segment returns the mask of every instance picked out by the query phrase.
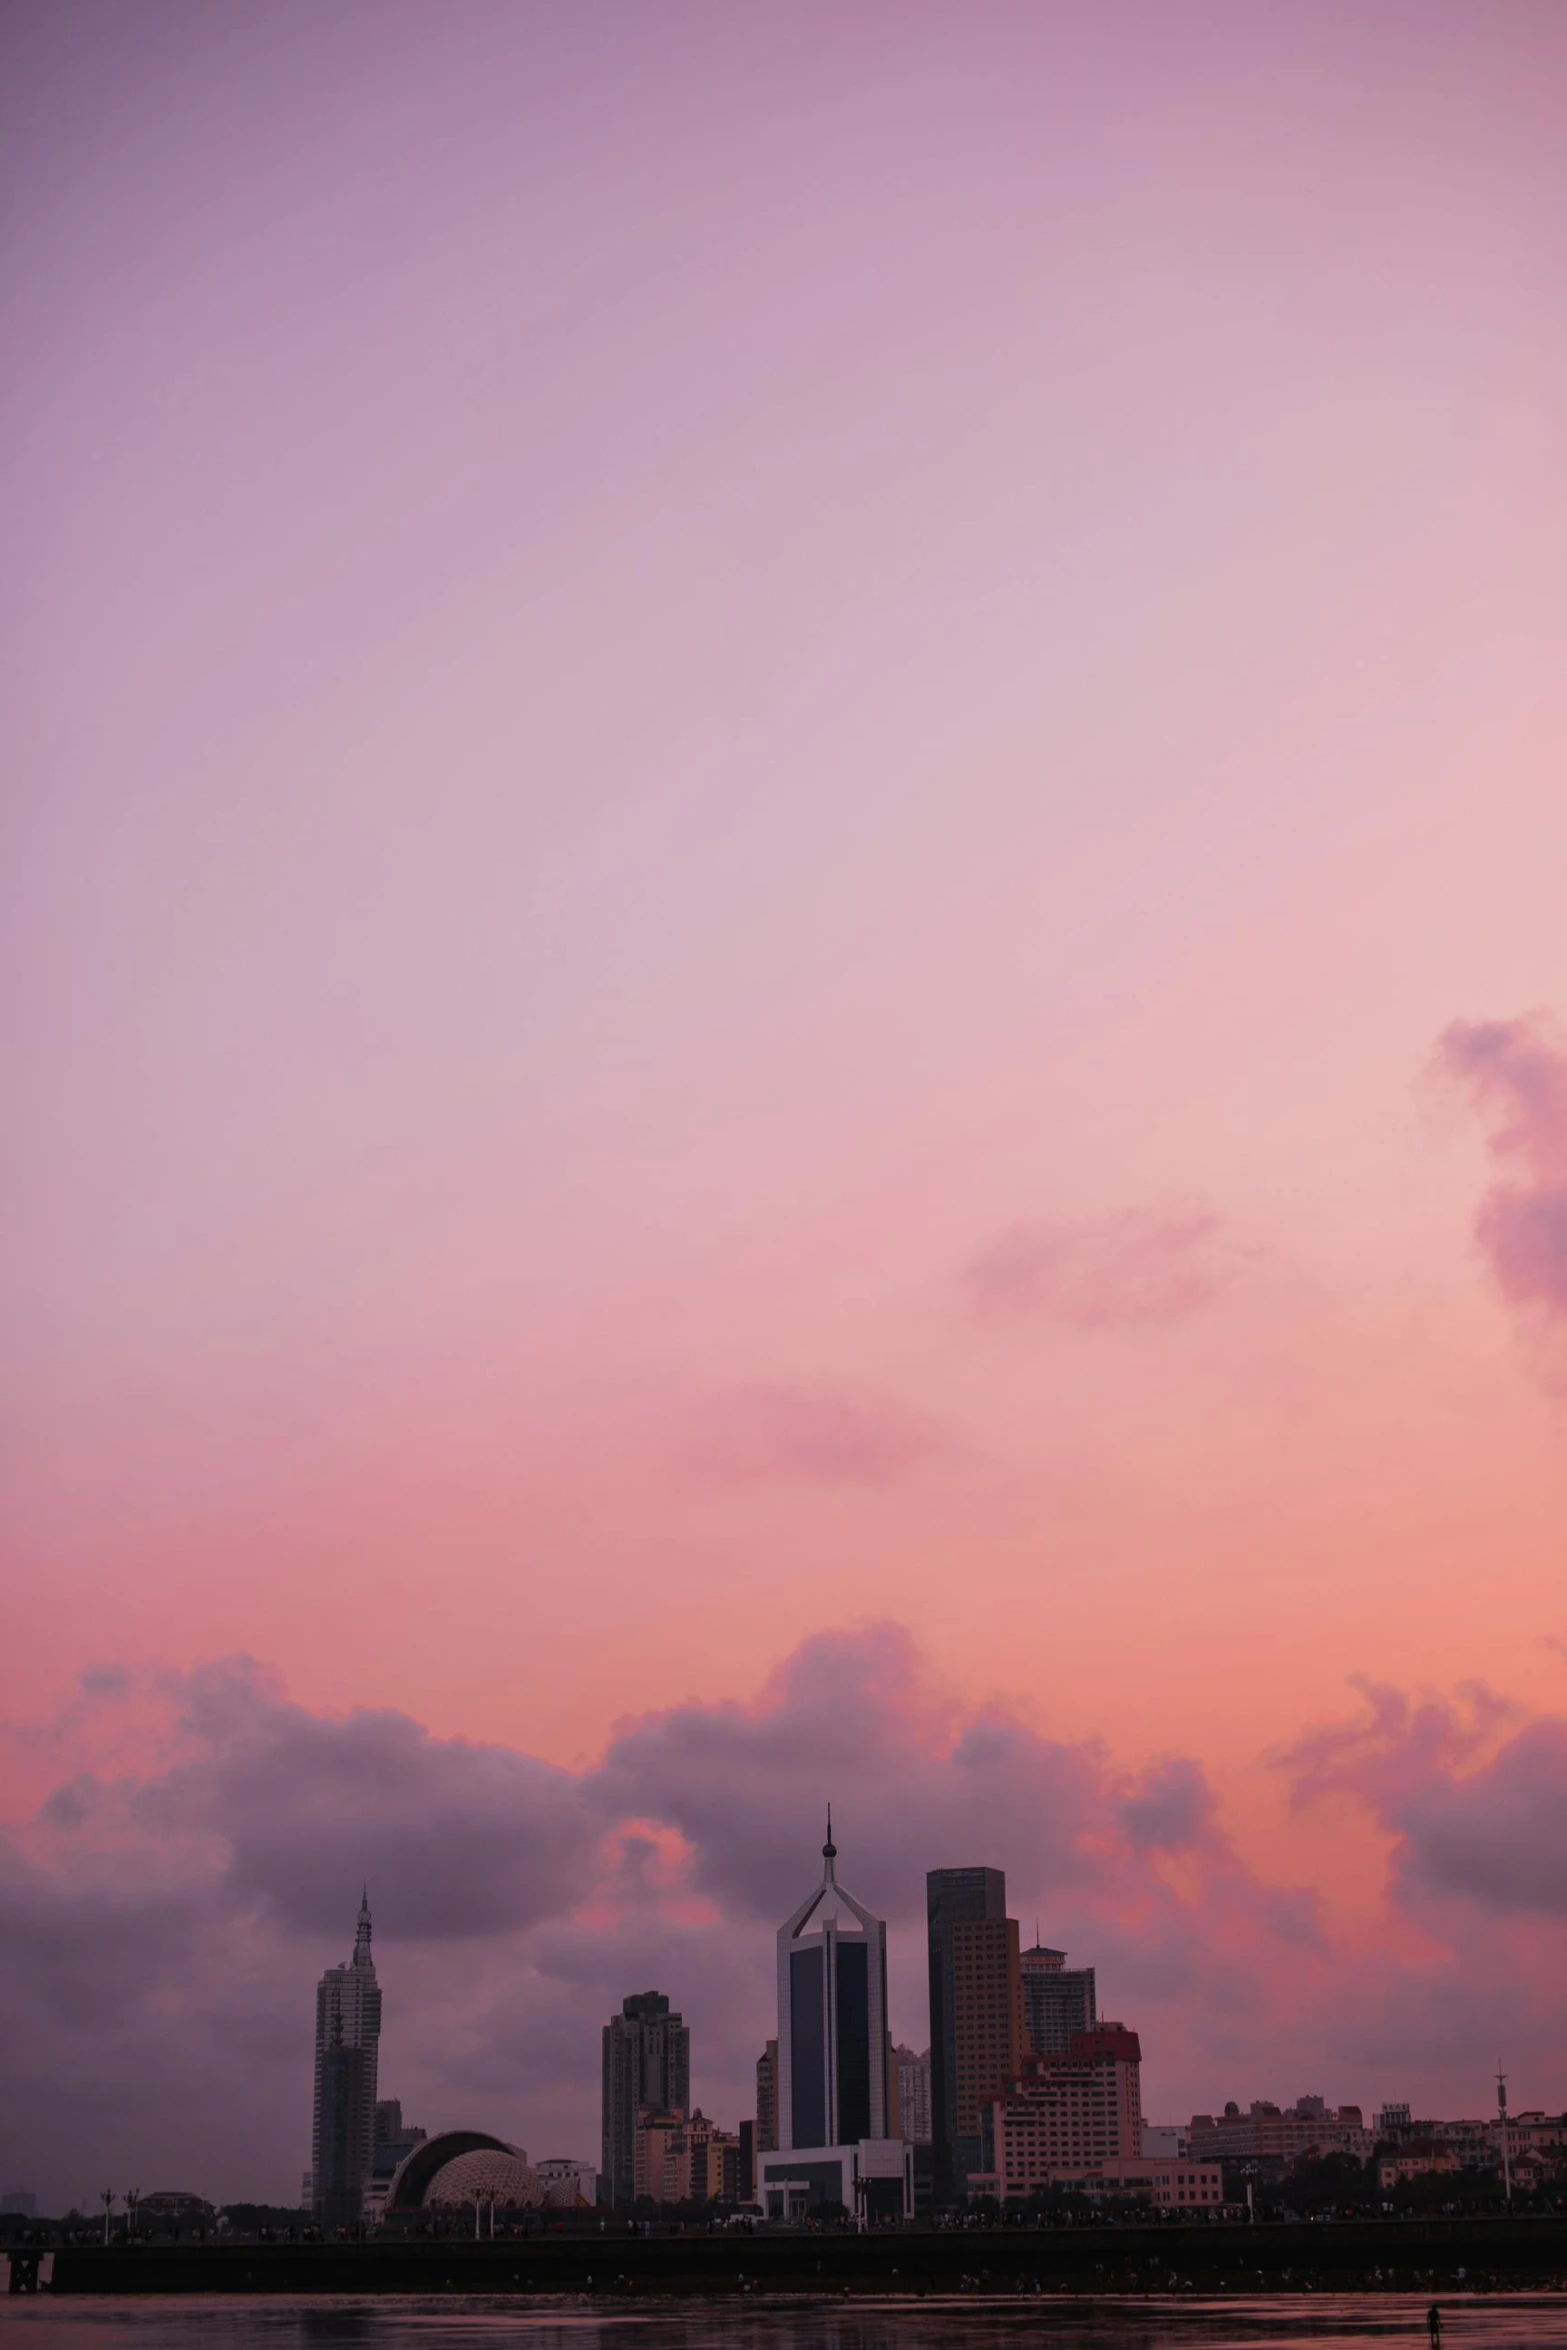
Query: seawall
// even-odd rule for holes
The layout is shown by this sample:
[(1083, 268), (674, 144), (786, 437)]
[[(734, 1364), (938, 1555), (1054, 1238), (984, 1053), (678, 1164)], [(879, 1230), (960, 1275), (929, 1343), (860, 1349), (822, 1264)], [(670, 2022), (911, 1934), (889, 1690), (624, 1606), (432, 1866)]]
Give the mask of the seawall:
[(745, 2292), (913, 2293), (1052, 2291), (1391, 2290), (1534, 2289), (1567, 2286), (1567, 2218), (1543, 2218), (1019, 2229), (848, 2234), (691, 2234), (646, 2238), (615, 2231), (477, 2243), (460, 2238), (332, 2244), (226, 2243), (61, 2248), (55, 2255), (51, 2289), (57, 2294), (423, 2294), (431, 2292), (703, 2295)]

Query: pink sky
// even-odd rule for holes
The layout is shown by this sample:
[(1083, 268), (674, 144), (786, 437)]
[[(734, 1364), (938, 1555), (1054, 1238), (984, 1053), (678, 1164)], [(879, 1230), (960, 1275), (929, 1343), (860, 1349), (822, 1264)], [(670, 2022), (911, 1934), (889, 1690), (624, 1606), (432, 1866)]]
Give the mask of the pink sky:
[[(84, 1669), (125, 1671), (111, 1706), (164, 1723), (170, 1673), (249, 1655), (313, 1718), (375, 1708), (581, 1774), (632, 1717), (752, 1707), (799, 1644), (827, 1631), (945, 1692), (914, 1743), (934, 1757), (984, 1712), (1096, 1759), (1098, 1803), (1180, 1756), (1203, 1766), (1233, 1949), (1322, 2009), (1300, 2055), (1335, 2078), (1230, 2077), (1144, 1999), (1151, 2099), (1416, 2089), (1473, 2110), (1508, 2017), (1378, 2057), (1332, 2019), (1377, 1954), (1479, 1995), (1502, 1942), (1516, 1984), (1560, 1981), (1567, 1878), (1488, 1892), (1431, 1824), (1550, 1781), (1567, 1665), (1567, 663), (1567, 20), (1556, 5), (718, 6), (52, 5), (10, 10), (4, 64), (4, 706), (6, 1715), (20, 1724), (11, 1812), (41, 1887), (111, 1886), (147, 1822), (33, 1853), (32, 1809), (75, 1770), (156, 1775), (183, 1746), (166, 1724), (134, 1763), (75, 1692)], [(738, 1896), (679, 1807), (655, 1812), (676, 1843), (646, 1936), (569, 1911), (621, 1990)], [(1137, 1871), (1191, 1924), (1220, 1895), (1130, 1846), (1082, 1930), (1179, 1938)], [(1351, 1675), (1434, 1707), (1335, 1748), (1323, 1793), (1292, 1809), (1280, 1751), (1361, 1709)], [(1526, 2102), (1567, 2103), (1558, 1994), (1518, 1992)], [(1268, 1887), (1314, 1892), (1332, 1965), (1274, 1947)], [(534, 2103), (590, 2149), (594, 2054)], [(344, 1927), (279, 1945), (307, 1982), (344, 1939), (359, 1881), (348, 1822)], [(766, 2004), (735, 2016), (714, 2099), (734, 2108)], [(1050, 1906), (1056, 1879), (997, 1818), (1019, 1899)], [(800, 1752), (805, 1867), (820, 1798), (854, 1812)], [(917, 1923), (906, 1919), (902, 2035), (919, 2039)], [(1517, 1709), (1467, 1744), (1473, 1681)], [(429, 2055), (428, 2097), (488, 2094)], [(274, 2168), (303, 2161), (280, 2106)]]

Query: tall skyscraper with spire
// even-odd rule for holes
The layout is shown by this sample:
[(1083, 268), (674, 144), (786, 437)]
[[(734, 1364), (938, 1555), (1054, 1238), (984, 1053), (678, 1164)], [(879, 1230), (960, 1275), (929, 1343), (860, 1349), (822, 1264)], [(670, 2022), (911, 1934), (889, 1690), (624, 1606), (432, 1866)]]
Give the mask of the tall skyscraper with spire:
[(374, 2164), (381, 1997), (372, 1955), (372, 1921), (366, 1888), (359, 1909), (353, 1954), (348, 1963), (326, 1969), (317, 1987), (311, 2189), (315, 2216), (325, 2231), (354, 2226), (361, 2218)]
[(826, 2148), (888, 2138), (886, 1925), (837, 1883), (830, 1809), (821, 1882), (783, 1925), (777, 1935), (778, 2026), (776, 2091), (778, 2148)]

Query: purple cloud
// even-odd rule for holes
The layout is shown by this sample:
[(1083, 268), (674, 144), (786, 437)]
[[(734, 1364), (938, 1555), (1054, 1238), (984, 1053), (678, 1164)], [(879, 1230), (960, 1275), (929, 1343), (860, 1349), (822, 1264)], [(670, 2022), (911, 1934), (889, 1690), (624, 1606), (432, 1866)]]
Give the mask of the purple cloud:
[(170, 1678), (174, 1728), (196, 1753), (136, 1788), (128, 1802), (134, 1827), (157, 1838), (214, 1838), (226, 1854), (225, 1884), (234, 1901), (266, 1901), (285, 1927), (329, 1933), (340, 1927), (344, 1884), (369, 1877), (381, 1888), (383, 1920), (402, 1938), (464, 1939), (517, 1929), (557, 1911), (570, 1893), (585, 1828), (578, 1784), (572, 1775), (507, 1748), (435, 1737), (405, 1715), (388, 1709), (321, 1717), (286, 1701), (270, 1678), (244, 1660)]
[(731, 1387), (710, 1399), (691, 1433), (686, 1458), (699, 1474), (716, 1482), (786, 1481), (825, 1485), (879, 1487), (895, 1482), (946, 1447), (942, 1434), (929, 1420), (888, 1399), (829, 1386), (755, 1383)]
[(1171, 1758), (1150, 1767), (1119, 1805), (1120, 1818), (1129, 1841), (1135, 1851), (1183, 1852), (1218, 1846), (1222, 1842), (1214, 1796), (1200, 1765), (1188, 1758)]
[(1543, 1014), (1533, 1014), (1509, 1020), (1452, 1023), (1439, 1042), (1438, 1065), (1464, 1087), (1477, 1111), (1488, 1121), (1491, 1154), (1521, 1171), (1522, 1180), (1498, 1181), (1486, 1194), (1476, 1213), (1475, 1232), (1503, 1295), (1514, 1304), (1536, 1307), (1550, 1317), (1567, 1317), (1567, 1048)]
[(1084, 1329), (1175, 1322), (1203, 1308), (1225, 1287), (1234, 1270), (1234, 1247), (1224, 1220), (1207, 1208), (1192, 1205), (1129, 1209), (1088, 1221), (1041, 1220), (1012, 1227), (979, 1253), (966, 1268), (963, 1280), (978, 1312), (993, 1319), (1056, 1321)]
[(640, 1811), (675, 1825), (691, 1846), (695, 1887), (764, 1921), (778, 1911), (779, 1891), (812, 1868), (826, 1803), (833, 1801), (847, 1878), (890, 1918), (913, 1920), (922, 1913), (924, 1870), (954, 1855), (982, 1848), (1000, 1864), (1058, 1883), (1083, 1880), (1113, 1816), (1105, 1766), (1095, 1748), (1050, 1741), (999, 1715), (962, 1718), (926, 1687), (914, 1642), (901, 1626), (884, 1624), (858, 1631), (821, 1633), (806, 1640), (773, 1676), (756, 1705), (687, 1705), (646, 1717), (618, 1736), (592, 1780), (595, 1797), (610, 1812)]
[(1453, 1698), (1429, 1698), (1416, 1705), (1397, 1689), (1365, 1682), (1363, 1718), (1314, 1732), (1282, 1757), (1300, 1803), (1345, 1791), (1360, 1799), (1394, 1838), (1391, 1864), (1394, 1893), (1405, 1906), (1423, 1911), (1433, 1899), (1459, 1898), (1494, 1914), (1512, 1912), (1567, 1918), (1567, 1850), (1561, 1830), (1567, 1815), (1567, 1719), (1544, 1717), (1520, 1723), (1515, 1707), (1479, 1683), (1468, 1684)]

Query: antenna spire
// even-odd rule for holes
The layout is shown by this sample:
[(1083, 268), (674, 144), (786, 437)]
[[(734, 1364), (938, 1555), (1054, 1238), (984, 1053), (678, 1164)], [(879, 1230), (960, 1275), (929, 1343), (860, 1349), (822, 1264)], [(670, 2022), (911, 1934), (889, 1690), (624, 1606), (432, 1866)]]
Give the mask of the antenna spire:
[(830, 1801), (827, 1806), (827, 1832), (826, 1841), (822, 1849), (824, 1859), (830, 1864), (836, 1857), (836, 1847), (833, 1840)]

